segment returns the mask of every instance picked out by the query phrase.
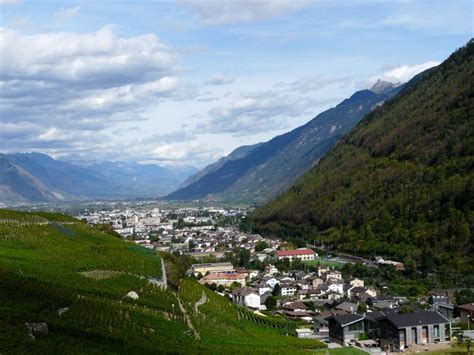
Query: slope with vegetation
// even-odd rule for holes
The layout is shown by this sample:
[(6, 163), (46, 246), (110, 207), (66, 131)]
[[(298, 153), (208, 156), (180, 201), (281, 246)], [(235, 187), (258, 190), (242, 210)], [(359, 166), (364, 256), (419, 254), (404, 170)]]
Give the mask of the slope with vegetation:
[[(0, 354), (33, 353), (212, 353), (248, 353), (253, 345), (264, 352), (279, 352), (282, 347), (289, 353), (324, 347), (323, 343), (302, 340), (286, 335), (285, 321), (264, 319), (234, 305), (228, 300), (208, 290), (192, 279), (185, 281), (176, 293), (173, 288), (163, 289), (154, 282), (162, 273), (160, 257), (153, 252), (89, 226), (61, 214), (30, 213), (0, 210)], [(170, 282), (178, 288), (185, 270), (183, 262), (170, 255), (165, 255)], [(204, 292), (206, 297), (201, 305), (196, 304)]]
[(322, 156), (368, 112), (396, 94), (403, 87), (384, 84), (379, 83), (373, 90), (360, 90), (336, 106), (320, 114), (304, 125), (256, 146), (242, 147), (236, 150), (228, 156), (204, 169), (198, 176), (191, 179), (181, 188), (165, 198), (179, 200), (200, 199), (205, 198), (237, 202), (259, 202), (268, 200), (289, 187), (299, 177), (319, 161)]
[(472, 39), (467, 45), (454, 53), (441, 65), (420, 75), (407, 84), (406, 89), (394, 99), (370, 113), (315, 167), (304, 176), (289, 191), (255, 212), (251, 218), (255, 228), (264, 233), (310, 240), (327, 247), (367, 256), (381, 255), (403, 261), (408, 269), (406, 273), (419, 272), (434, 279), (438, 285), (457, 286), (474, 285), (474, 172), (474, 43)]

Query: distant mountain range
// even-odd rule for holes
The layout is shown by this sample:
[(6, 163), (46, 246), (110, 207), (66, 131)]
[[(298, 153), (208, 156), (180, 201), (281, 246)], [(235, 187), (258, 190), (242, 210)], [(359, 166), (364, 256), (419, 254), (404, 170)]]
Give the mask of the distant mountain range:
[(189, 178), (181, 188), (165, 197), (170, 200), (213, 199), (222, 199), (232, 201), (261, 202), (273, 198), (288, 188), (302, 175), (318, 162), (326, 153), (341, 137), (347, 133), (369, 112), (398, 93), (403, 86), (401, 85), (378, 81), (371, 90), (360, 90), (336, 106), (320, 114), (306, 124), (282, 135), (276, 137), (267, 142), (251, 146), (241, 147), (235, 150), (228, 156), (208, 166), (195, 175)]
[(175, 168), (152, 165), (124, 162), (114, 162), (108, 161), (87, 163), (83, 162), (78, 163), (56, 160), (47, 155), (38, 153), (19, 153), (15, 154), (0, 154), (0, 202), (8, 204), (22, 202), (40, 202), (69, 200), (100, 197), (105, 198), (154, 197), (163, 195), (179, 187), (187, 177), (197, 172), (197, 168), (189, 167), (181, 167)]

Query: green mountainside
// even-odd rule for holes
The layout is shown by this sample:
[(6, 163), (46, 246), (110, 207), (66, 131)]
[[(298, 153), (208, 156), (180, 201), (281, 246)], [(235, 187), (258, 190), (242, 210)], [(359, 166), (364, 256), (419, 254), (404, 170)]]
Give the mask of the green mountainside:
[[(0, 209), (0, 354), (39, 353), (62, 354), (85, 353), (89, 354), (120, 353), (295, 353), (326, 347), (318, 341), (301, 339), (285, 334), (292, 333), (295, 325), (278, 318), (261, 317), (235, 305), (191, 279), (184, 280), (178, 290), (162, 288), (158, 285), (162, 276), (161, 258), (154, 252), (100, 231), (74, 219), (58, 214), (17, 212)], [(177, 268), (166, 259), (166, 272)]]
[(474, 113), (474, 43), (472, 39), (467, 45), (454, 53), (441, 65), (414, 78), (398, 96), (370, 113), (327, 154), (325, 158), (298, 181), (295, 186), (272, 202), (256, 210), (251, 219), (256, 229), (264, 233), (310, 240), (330, 248), (368, 256), (382, 255), (404, 262), (409, 270), (419, 270), (425, 275), (435, 274), (442, 283), (453, 285), (474, 285)]

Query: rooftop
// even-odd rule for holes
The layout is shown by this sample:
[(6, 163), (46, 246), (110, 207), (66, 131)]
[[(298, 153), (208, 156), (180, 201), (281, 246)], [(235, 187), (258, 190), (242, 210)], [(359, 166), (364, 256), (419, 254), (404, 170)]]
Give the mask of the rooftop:
[(277, 251), (277, 256), (280, 257), (290, 256), (305, 255), (314, 254), (314, 252), (312, 250), (308, 249), (298, 249), (296, 250), (283, 250)]
[(450, 323), (447, 319), (437, 312), (431, 311), (414, 311), (416, 312), (403, 314), (397, 313), (393, 313), (386, 316), (386, 319), (398, 328), (403, 328), (405, 327), (431, 324)]

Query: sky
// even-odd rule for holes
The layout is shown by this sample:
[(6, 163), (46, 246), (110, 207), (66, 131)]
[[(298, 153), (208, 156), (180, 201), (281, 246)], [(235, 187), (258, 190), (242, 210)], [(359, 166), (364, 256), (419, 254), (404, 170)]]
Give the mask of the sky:
[(30, 1), (0, 0), (0, 152), (42, 152), (65, 160), (124, 160), (165, 165), (188, 165), (202, 167), (240, 146), (265, 141), (301, 125), (359, 90), (368, 88), (379, 78), (393, 82), (405, 82), (419, 72), (438, 64), (473, 37), (474, 8), (472, 0), (386, 0), (267, 0), (85, 1)]

